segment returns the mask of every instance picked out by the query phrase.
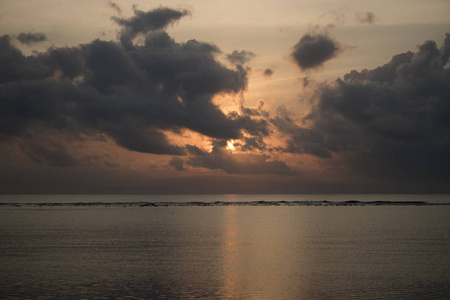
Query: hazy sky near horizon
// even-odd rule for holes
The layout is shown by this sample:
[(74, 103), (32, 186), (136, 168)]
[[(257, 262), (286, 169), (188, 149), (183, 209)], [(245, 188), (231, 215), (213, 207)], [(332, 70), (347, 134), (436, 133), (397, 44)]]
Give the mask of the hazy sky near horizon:
[(397, 192), (450, 192), (447, 182), (450, 178), (450, 73), (449, 67), (450, 43), (449, 1), (293, 1), (199, 1), (60, 1), (5, 1), (0, 2), (0, 193), (246, 193)]

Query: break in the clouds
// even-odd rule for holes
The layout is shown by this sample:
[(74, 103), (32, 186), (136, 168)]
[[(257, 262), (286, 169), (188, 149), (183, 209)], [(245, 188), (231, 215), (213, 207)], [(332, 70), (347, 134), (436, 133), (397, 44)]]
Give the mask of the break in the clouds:
[(291, 55), (297, 65), (303, 70), (311, 69), (319, 67), (323, 65), (327, 61), (333, 58), (338, 54), (341, 49), (341, 47), (338, 42), (333, 39), (326, 33), (310, 33), (304, 35), (300, 40), (293, 48)]
[(227, 55), (226, 58), (233, 64), (239, 65), (243, 65), (250, 61), (252, 58), (256, 56), (253, 52), (244, 50), (239, 51), (235, 50), (232, 53)]
[(189, 156), (186, 162), (189, 166), (204, 168), (214, 170), (219, 169), (224, 171), (229, 174), (265, 174), (288, 175), (293, 175), (296, 173), (288, 167), (285, 162), (278, 160), (270, 160), (269, 156), (264, 154), (246, 153), (233, 153), (226, 149), (227, 144), (227, 140), (215, 140), (213, 143), (213, 148), (211, 152), (204, 151), (196, 146), (188, 145)]
[(23, 44), (28, 45), (35, 43), (43, 42), (47, 40), (47, 38), (46, 34), (42, 33), (21, 33), (17, 35), (16, 38), (19, 42)]
[[(257, 137), (268, 135), (268, 120), (256, 119), (249, 115), (233, 113), (226, 115), (211, 101), (216, 94), (238, 94), (247, 87), (247, 71), (239, 65), (229, 69), (215, 58), (221, 52), (215, 45), (194, 40), (179, 44), (161, 29), (189, 13), (161, 7), (148, 12), (136, 11), (133, 18), (114, 18), (121, 27), (120, 42), (95, 40), (75, 47), (52, 47), (46, 52), (26, 56), (12, 45), (10, 36), (6, 35), (0, 38), (0, 136), (3, 140), (17, 138), (25, 141), (32, 138), (37, 130), (41, 136), (49, 136), (56, 132), (81, 139), (85, 136), (105, 136), (113, 140), (119, 145), (130, 150), (146, 153), (181, 155), (188, 153), (183, 146), (173, 145), (163, 132), (168, 131), (177, 132), (188, 129), (208, 137), (219, 139), (239, 139), (243, 133)], [(73, 165), (77, 162), (68, 158), (63, 140), (58, 144), (44, 144), (44, 139), (42, 143), (27, 147), (26, 153), (36, 161), (48, 161), (53, 152), (59, 159), (51, 165)], [(133, 40), (137, 34), (145, 34), (145, 45), (136, 45)]]
[(408, 52), (394, 56), (390, 62), (372, 70), (352, 71), (332, 84), (322, 85), (319, 92), (320, 96), (312, 111), (304, 120), (308, 126), (299, 127), (285, 109), (281, 107), (277, 116), (272, 122), (282, 131), (290, 136), (286, 149), (288, 152), (307, 153), (324, 158), (335, 156), (341, 157), (346, 164), (365, 172), (387, 177), (396, 176), (418, 178), (450, 178), (450, 101), (450, 69), (447, 68), (450, 35), (446, 33), (444, 45), (440, 50), (434, 41), (427, 41), (418, 47), (416, 53)]

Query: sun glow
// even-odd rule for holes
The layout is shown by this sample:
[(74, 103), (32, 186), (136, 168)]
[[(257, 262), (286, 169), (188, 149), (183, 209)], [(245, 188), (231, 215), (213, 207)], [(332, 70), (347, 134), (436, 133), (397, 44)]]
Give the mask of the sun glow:
[(226, 149), (233, 151), (235, 150), (235, 148), (233, 143), (235, 142), (233, 140), (229, 141), (231, 140), (227, 141), (227, 145)]

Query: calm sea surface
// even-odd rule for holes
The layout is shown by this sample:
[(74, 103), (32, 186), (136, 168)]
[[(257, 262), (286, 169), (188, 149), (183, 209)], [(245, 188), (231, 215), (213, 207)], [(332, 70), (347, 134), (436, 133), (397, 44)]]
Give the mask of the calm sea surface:
[[(245, 299), (450, 299), (450, 205), (415, 206), (392, 205), (368, 206), (167, 206), (151, 207), (107, 205), (79, 206), (1, 205), (0, 210), (0, 299)], [(45, 195), (10, 196), (2, 195), (0, 203), (73, 203), (168, 202), (323, 201), (424, 201), (436, 203), (450, 203), (450, 195), (289, 195), (263, 196), (251, 195), (177, 196)]]

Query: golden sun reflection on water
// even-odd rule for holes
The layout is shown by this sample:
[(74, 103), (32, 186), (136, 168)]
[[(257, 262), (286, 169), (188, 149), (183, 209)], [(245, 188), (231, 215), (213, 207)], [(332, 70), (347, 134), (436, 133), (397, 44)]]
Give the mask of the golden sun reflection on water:
[[(292, 282), (301, 258), (301, 246), (298, 239), (294, 241), (286, 236), (293, 233), (292, 223), (288, 220), (281, 222), (277, 222), (284, 209), (279, 210), (274, 216), (270, 212), (274, 210), (269, 210), (263, 207), (252, 207), (254, 214), (257, 209), (256, 218), (248, 219), (247, 207), (228, 206), (224, 208), (222, 244), (223, 293), (226, 299), (280, 299), (287, 299), (298, 296), (300, 285)], [(294, 290), (285, 288), (293, 285)], [(290, 218), (289, 214), (284, 217)], [(286, 284), (290, 282), (294, 284)]]
[(236, 207), (232, 206), (227, 206), (224, 210), (225, 212), (224, 225), (224, 231), (222, 235), (223, 239), (222, 244), (223, 256), (224, 280), (224, 284), (223, 289), (227, 299), (235, 299), (239, 296), (239, 292), (237, 289), (237, 283), (238, 277), (236, 273), (238, 269), (238, 260), (239, 246), (237, 240)]

